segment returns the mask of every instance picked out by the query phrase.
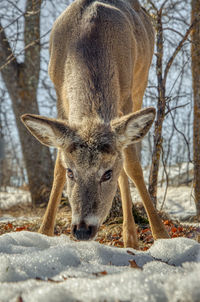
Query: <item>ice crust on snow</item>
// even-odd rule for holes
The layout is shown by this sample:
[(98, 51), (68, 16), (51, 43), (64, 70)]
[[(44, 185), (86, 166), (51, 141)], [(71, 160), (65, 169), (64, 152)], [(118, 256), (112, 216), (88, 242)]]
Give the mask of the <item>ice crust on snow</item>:
[[(76, 301), (131, 301), (174, 301), (200, 302), (200, 244), (193, 240), (185, 238), (179, 238), (158, 240), (147, 252), (137, 251), (130, 249), (110, 247), (102, 245), (96, 242), (75, 242), (63, 235), (59, 237), (48, 237), (40, 234), (22, 231), (18, 233), (10, 233), (0, 236), (0, 302), (15, 301), (21, 296), (24, 302), (39, 301), (47, 302)], [(141, 269), (129, 267), (129, 260), (134, 260)], [(59, 282), (47, 281), (49, 278)], [(106, 270), (107, 274), (100, 274)], [(127, 253), (129, 249), (133, 254)]]

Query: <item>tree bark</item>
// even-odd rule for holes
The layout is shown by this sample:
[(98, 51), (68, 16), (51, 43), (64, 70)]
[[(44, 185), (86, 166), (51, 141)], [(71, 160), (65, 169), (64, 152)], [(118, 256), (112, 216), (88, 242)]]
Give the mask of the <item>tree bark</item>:
[[(200, 222), (200, 22), (197, 22), (193, 28), (191, 33), (192, 43), (191, 47), (192, 67), (193, 90), (194, 98), (194, 111), (193, 132), (193, 150), (194, 172), (194, 195), (197, 213), (197, 217)], [(193, 23), (195, 19), (199, 18), (200, 12), (200, 0), (192, 0), (191, 4), (192, 6), (191, 23)]]
[(32, 136), (28, 132), (20, 120), (20, 116), (25, 113), (39, 114), (39, 110), (37, 100), (37, 92), (40, 68), (40, 13), (41, 1), (27, 0), (26, 5), (24, 35), (25, 55), (24, 63), (19, 64), (13, 54), (4, 30), (0, 23), (0, 61), (3, 62), (4, 67), (1, 71), (2, 77), (11, 99), (21, 144), (26, 167), (29, 184), (33, 205), (45, 202), (47, 203), (53, 177), (53, 165), (49, 149), (41, 144)]
[(157, 17), (157, 29), (156, 48), (157, 50), (156, 69), (158, 85), (157, 87), (158, 91), (157, 114), (155, 124), (153, 151), (152, 157), (152, 161), (149, 180), (149, 193), (154, 204), (156, 207), (157, 199), (157, 190), (158, 176), (160, 160), (160, 157), (162, 149), (162, 128), (165, 115), (166, 100), (165, 99), (165, 84), (163, 80), (163, 37), (162, 14), (162, 10), (159, 11)]
[[(177, 55), (181, 49), (197, 22), (199, 20), (195, 19), (194, 21), (185, 33), (174, 50), (164, 69), (163, 66), (163, 46), (164, 48), (163, 34), (162, 13), (164, 6), (168, 1), (164, 1), (159, 10), (154, 6), (157, 15), (156, 26), (157, 31), (156, 46), (157, 50), (156, 54), (157, 58), (156, 67), (157, 78), (158, 84), (157, 88), (158, 92), (157, 115), (155, 123), (154, 139), (154, 143), (151, 168), (149, 180), (149, 192), (155, 207), (157, 202), (157, 192), (158, 174), (160, 161), (160, 157), (162, 150), (162, 132), (163, 122), (165, 117), (166, 101), (166, 83), (168, 74), (171, 67)], [(196, 0), (197, 2), (200, 0)]]

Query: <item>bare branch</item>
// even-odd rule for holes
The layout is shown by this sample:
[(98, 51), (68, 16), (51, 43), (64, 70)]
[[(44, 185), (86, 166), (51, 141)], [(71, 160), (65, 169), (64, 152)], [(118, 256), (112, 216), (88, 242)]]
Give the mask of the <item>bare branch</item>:
[(166, 3), (169, 1), (167, 0), (163, 1), (163, 2), (159, 10), (158, 9), (158, 14), (162, 14), (162, 12)]
[[(11, 47), (6, 36), (5, 32), (3, 28), (0, 23), (0, 60), (1, 62), (5, 62), (4, 65), (8, 67), (6, 69), (2, 75), (5, 76), (8, 74), (12, 74), (14, 76), (16, 73), (18, 66), (16, 59), (11, 49)], [(9, 63), (13, 63), (8, 66), (7, 66), (8, 64), (7, 62), (11, 60), (11, 59), (13, 60)], [(0, 70), (1, 72), (1, 67)]]
[(166, 167), (166, 164), (164, 160), (164, 153), (163, 146), (161, 147), (162, 149), (162, 155), (161, 157), (164, 171), (166, 179), (166, 183), (164, 195), (162, 203), (160, 209), (161, 212), (163, 209), (164, 204), (166, 199), (167, 193), (169, 182), (169, 178)]
[(24, 12), (14, 3), (12, 2), (14, 1), (8, 0), (6, 1), (13, 6), (13, 8), (14, 6), (16, 10), (18, 10), (23, 16)]
[(19, 20), (23, 15), (20, 15), (12, 21), (6, 26), (3, 28), (4, 27), (0, 27), (0, 34), (3, 29), (5, 32), (5, 28), (6, 29)]
[(173, 28), (167, 27), (163, 28), (163, 31), (167, 31), (165, 30), (171, 31), (179, 35), (183, 38), (185, 36), (183, 34)]
[(189, 103), (190, 105), (189, 101), (188, 103), (181, 105), (173, 107), (174, 108), (169, 108), (167, 112), (165, 112), (165, 116), (166, 116), (172, 111), (177, 110), (175, 109), (186, 107)]
[(148, 0), (148, 2), (157, 13), (158, 11), (158, 10), (154, 3), (150, 0)]
[[(6, 67), (6, 66), (12, 62), (25, 51), (31, 47), (33, 47), (35, 44), (40, 42), (41, 41), (39, 40), (43, 38), (50, 33), (51, 30), (48, 30), (42, 37), (41, 35), (40, 39), (34, 40), (36, 41), (33, 41), (25, 47), (18, 53), (14, 56), (14, 54), (11, 54), (6, 57), (5, 58), (6, 62), (1, 66), (0, 67), (0, 71)], [(0, 30), (0, 35), (1, 33), (1, 28)], [(1, 60), (1, 55), (0, 58)], [(0, 42), (1, 44), (1, 40)]]
[(167, 77), (167, 76), (173, 62), (177, 54), (178, 54), (182, 47), (184, 43), (187, 39), (195, 25), (200, 21), (200, 13), (195, 19), (191, 25), (186, 32), (182, 39), (179, 43), (175, 50), (174, 51), (172, 55), (168, 61), (166, 65), (166, 66), (164, 73), (163, 82), (165, 85)]
[(188, 154), (189, 162), (192, 162), (190, 153), (190, 149), (188, 141), (184, 133), (178, 129), (175, 123), (172, 115), (171, 110), (168, 110), (172, 118), (173, 126), (178, 133), (182, 135), (186, 144), (188, 150)]

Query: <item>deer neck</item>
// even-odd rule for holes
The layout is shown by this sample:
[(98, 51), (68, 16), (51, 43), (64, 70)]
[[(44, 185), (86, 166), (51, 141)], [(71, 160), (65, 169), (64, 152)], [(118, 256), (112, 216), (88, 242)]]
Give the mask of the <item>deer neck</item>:
[(67, 73), (66, 78), (67, 78), (66, 89), (67, 98), (69, 101), (68, 118), (70, 123), (79, 120), (79, 121), (86, 116), (90, 117), (92, 119), (100, 119), (107, 123), (118, 115), (118, 106), (120, 99), (119, 83), (118, 74), (113, 60), (105, 56), (104, 59), (95, 58), (94, 62), (81, 58), (79, 54), (78, 59), (73, 59), (73, 65), (69, 63), (66, 69)]

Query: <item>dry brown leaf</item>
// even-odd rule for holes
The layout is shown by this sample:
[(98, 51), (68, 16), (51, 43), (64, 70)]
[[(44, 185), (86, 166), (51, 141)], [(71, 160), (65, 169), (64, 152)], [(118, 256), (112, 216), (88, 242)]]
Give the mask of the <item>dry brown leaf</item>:
[(107, 275), (108, 274), (107, 271), (101, 271), (103, 272), (92, 273), (93, 275), (98, 276), (103, 275)]
[(105, 275), (109, 274), (106, 272), (108, 271), (103, 271), (101, 272), (100, 273), (100, 274)]
[(132, 268), (141, 269), (137, 264), (135, 261), (136, 260), (129, 260), (130, 265), (128, 265)]
[(133, 251), (127, 250), (127, 253), (131, 255), (135, 256), (135, 253), (131, 252)]

